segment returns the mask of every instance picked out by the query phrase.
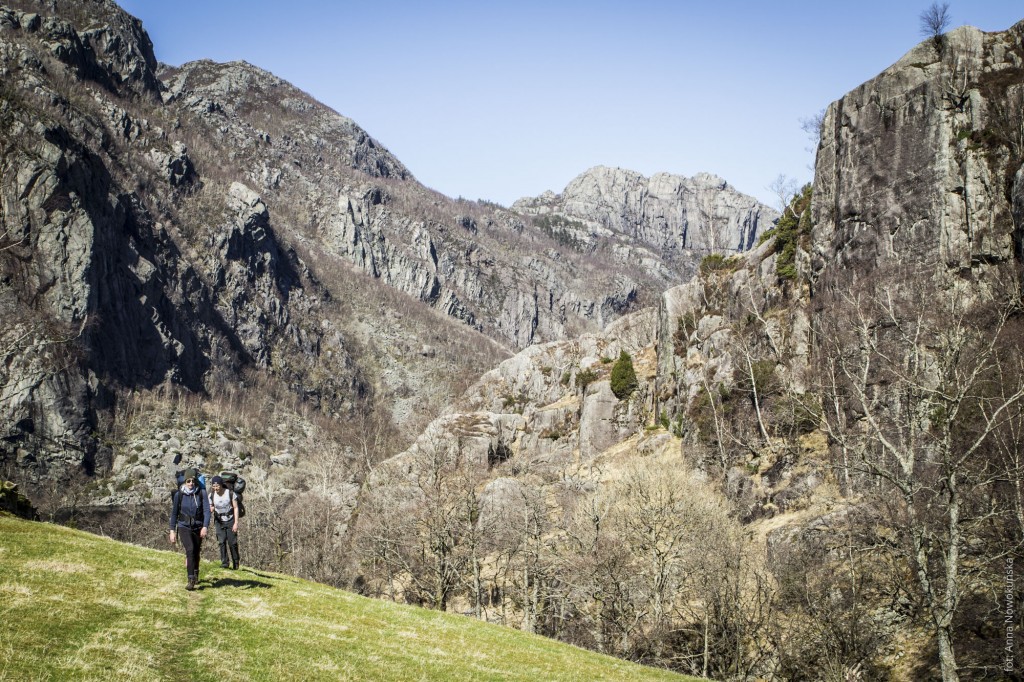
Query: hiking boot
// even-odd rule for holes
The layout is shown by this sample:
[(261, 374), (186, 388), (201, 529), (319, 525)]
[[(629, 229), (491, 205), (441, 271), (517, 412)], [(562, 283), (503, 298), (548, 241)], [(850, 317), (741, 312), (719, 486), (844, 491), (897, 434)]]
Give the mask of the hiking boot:
[(186, 590), (191, 591), (195, 590), (195, 587), (196, 583), (195, 579), (190, 577), (187, 584), (185, 588)]
[(222, 562), (220, 566), (221, 566), (221, 568), (225, 569), (229, 568), (229, 563), (227, 562)]
[(238, 568), (238, 563), (234, 563), (231, 567), (232, 570), (237, 570)]

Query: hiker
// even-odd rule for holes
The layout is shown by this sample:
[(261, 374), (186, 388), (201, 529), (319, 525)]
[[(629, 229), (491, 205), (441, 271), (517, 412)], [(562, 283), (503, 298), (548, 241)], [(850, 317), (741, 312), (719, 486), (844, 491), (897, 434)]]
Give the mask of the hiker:
[(184, 481), (179, 489), (173, 494), (170, 518), (170, 529), (169, 540), (173, 545), (176, 538), (180, 540), (186, 555), (186, 568), (188, 576), (186, 590), (194, 590), (199, 579), (199, 565), (202, 539), (206, 537), (210, 516), (207, 511), (209, 503), (205, 489), (199, 485), (198, 472), (191, 467), (184, 472)]
[(228, 549), (231, 557), (230, 569), (237, 570), (239, 562), (238, 537), (237, 537), (239, 518), (239, 503), (237, 494), (226, 486), (224, 479), (220, 476), (213, 476), (212, 481), (212, 493), (210, 497), (210, 508), (216, 528), (216, 533), (220, 550), (221, 568), (229, 568), (228, 555)]

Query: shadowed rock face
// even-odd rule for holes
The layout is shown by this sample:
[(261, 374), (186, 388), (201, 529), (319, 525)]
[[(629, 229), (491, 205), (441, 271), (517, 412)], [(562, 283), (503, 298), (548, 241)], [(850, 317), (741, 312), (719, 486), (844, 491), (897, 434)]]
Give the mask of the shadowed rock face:
[[(104, 470), (113, 459), (102, 438), (112, 407), (130, 391), (172, 385), (200, 395), (256, 377), (279, 383), (301, 400), (329, 414), (346, 414), (371, 402), (401, 425), (426, 423), (455, 392), (513, 350), (594, 330), (654, 300), (660, 290), (683, 280), (701, 254), (698, 222), (690, 219), (682, 239), (660, 234), (677, 228), (670, 219), (649, 227), (621, 225), (612, 182), (578, 240), (536, 223), (535, 218), (491, 204), (451, 200), (417, 184), (410, 171), (359, 126), (273, 75), (246, 63), (158, 65), (143, 26), (108, 0), (43, 4), (13, 0), (0, 6), (0, 141), (3, 145), (0, 305), (8, 322), (0, 347), (5, 354), (0, 395), (0, 460), (39, 474), (73, 469)], [(724, 183), (666, 180), (655, 193), (687, 195), (692, 187)], [(720, 201), (709, 194), (696, 203), (720, 218)], [(669, 211), (644, 198), (638, 214)], [(420, 352), (444, 339), (443, 352)]]

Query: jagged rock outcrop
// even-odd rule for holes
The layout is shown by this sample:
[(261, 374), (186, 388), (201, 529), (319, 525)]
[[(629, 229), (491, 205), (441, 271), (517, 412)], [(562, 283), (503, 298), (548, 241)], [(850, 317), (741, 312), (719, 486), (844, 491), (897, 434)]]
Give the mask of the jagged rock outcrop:
[(163, 101), (196, 115), (209, 124), (225, 157), (258, 160), (248, 172), (255, 181), (257, 175), (266, 185), (275, 186), (292, 175), (296, 181), (305, 177), (304, 168), (316, 179), (317, 174), (336, 164), (358, 170), (372, 177), (410, 179), (412, 175), (407, 168), (353, 121), (335, 112), (280, 78), (246, 62), (216, 63), (206, 59), (175, 67), (163, 66), (159, 73), (164, 82)]
[[(511, 459), (540, 476), (553, 476), (577, 460), (589, 461), (635, 434), (651, 417), (652, 345), (656, 328), (656, 311), (646, 310), (617, 319), (602, 333), (584, 335), (575, 340), (534, 345), (507, 360), (480, 378), (458, 401), (449, 413), (433, 421), (410, 449), (392, 458), (384, 469), (371, 479), (369, 487), (415, 485), (418, 476), (440, 457), (472, 462), (483, 472)], [(618, 399), (611, 390), (608, 378), (612, 363), (622, 350), (636, 357), (640, 387), (626, 399)]]
[[(568, 184), (561, 194), (546, 193), (536, 198), (519, 199), (512, 207), (525, 213), (540, 215), (557, 215), (592, 226), (627, 235), (633, 242), (647, 246), (666, 259), (677, 261), (685, 252), (694, 252), (699, 255), (745, 251), (753, 247), (759, 234), (770, 229), (779, 213), (734, 189), (724, 179), (703, 172), (691, 178), (662, 173), (647, 178), (636, 172), (599, 166), (586, 171)], [(582, 241), (598, 240), (603, 233), (567, 227), (566, 233)]]
[[(515, 349), (599, 326), (635, 308), (666, 285), (680, 281), (682, 269), (626, 234), (613, 237), (606, 252), (562, 240), (515, 213), (496, 207), (452, 201), (416, 184), (408, 170), (356, 125), (276, 77), (244, 62), (223, 64), (201, 61), (163, 69), (166, 104), (200, 120), (210, 133), (209, 139), (195, 139), (189, 148), (200, 157), (216, 154), (241, 164), (251, 186), (258, 189), (270, 208), (284, 207), (302, 239), (357, 268), (365, 274), (483, 332)], [(593, 267), (594, 260), (609, 267)]]
[[(0, 43), (5, 88), (0, 107), (2, 225), (0, 229), (1, 303), (7, 325), (0, 335), (4, 364), (0, 377), (0, 459), (27, 478), (64, 477), (81, 468), (90, 474), (108, 472), (114, 459), (107, 433), (112, 408), (130, 391), (172, 384), (203, 395), (251, 366), (271, 373), (311, 404), (329, 411), (351, 409), (369, 390), (349, 352), (353, 342), (330, 319), (315, 312), (332, 298), (292, 250), (281, 245), (277, 220), (257, 193), (238, 181), (222, 184), (198, 172), (191, 148), (181, 140), (181, 120), (162, 103), (152, 48), (138, 21), (124, 14), (114, 3), (96, 2), (68, 14), (70, 19), (3, 9)], [(80, 83), (80, 91), (63, 87), (66, 82)]]
[[(687, 269), (627, 234), (609, 233), (602, 250), (567, 241), (533, 220), (498, 206), (450, 200), (419, 185), (406, 168), (364, 130), (282, 80), (246, 63), (158, 65), (142, 25), (108, 0), (44, 6), (22, 0), (8, 3), (0, 16), (0, 47), (3, 228), (0, 232), (3, 275), (0, 297), (9, 323), (3, 336), (2, 457), (35, 476), (74, 470), (109, 471), (119, 446), (109, 435), (117, 403), (132, 391), (173, 385), (202, 396), (239, 382), (277, 381), (306, 404), (333, 415), (366, 409), (385, 412), (399, 425), (424, 424), (481, 371), (514, 349), (599, 328), (653, 300), (657, 291), (679, 281)], [(415, 307), (418, 300), (444, 316)]]
[[(155, 75), (156, 62), (152, 44), (140, 21), (123, 12), (114, 2), (101, 1), (93, 3), (85, 12), (70, 11), (60, 16), (46, 16), (46, 8), (36, 3), (15, 0), (0, 8), (0, 31), (30, 33), (38, 40), (46, 55), (55, 58), (67, 66), (76, 78), (93, 82), (114, 93), (151, 99), (159, 95), (161, 87)], [(19, 58), (22, 65), (39, 64), (30, 54), (22, 53)]]

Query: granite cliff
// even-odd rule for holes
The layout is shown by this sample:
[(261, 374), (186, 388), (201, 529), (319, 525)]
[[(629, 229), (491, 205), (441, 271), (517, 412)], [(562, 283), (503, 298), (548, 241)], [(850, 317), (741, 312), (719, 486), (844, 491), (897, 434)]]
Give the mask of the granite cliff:
[[(355, 123), (273, 75), (247, 63), (160, 65), (142, 25), (108, 0), (54, 4), (12, 0), (0, 10), (2, 182), (2, 302), (8, 324), (3, 334), (2, 457), (4, 465), (34, 479), (65, 477), (75, 471), (108, 474), (116, 456), (118, 411), (140, 390), (205, 397), (243, 390), (282, 395), (324, 415), (384, 419), (393, 440), (405, 442), (473, 380), (507, 355), (533, 343), (568, 338), (603, 325), (654, 300), (662, 289), (685, 278), (694, 266), (667, 237), (639, 240), (631, 229), (589, 228), (585, 240), (570, 236), (556, 224), (489, 203), (449, 199), (420, 185), (405, 166)], [(700, 220), (690, 219), (691, 235), (703, 229)], [(709, 188), (703, 201), (714, 203), (715, 190)], [(651, 225), (648, 236), (668, 226)]]
[[(595, 167), (578, 176), (558, 195), (549, 192), (539, 197), (519, 199), (512, 207), (526, 214), (559, 216), (582, 223), (594, 229), (625, 233), (635, 242), (678, 260), (687, 260), (683, 254), (732, 253), (746, 251), (754, 246), (758, 235), (770, 228), (779, 217), (776, 211), (737, 191), (721, 178), (705, 173), (688, 178), (661, 172), (648, 179), (637, 173), (621, 169)], [(588, 239), (586, 233), (573, 235), (582, 240)], [(691, 267), (697, 262), (690, 256)]]
[[(752, 667), (745, 673), (727, 663), (716, 674), (798, 678), (809, 669), (834, 671), (837, 676), (958, 678), (978, 669), (999, 675), (1004, 637), (984, 623), (1006, 607), (998, 599), (1007, 544), (1021, 541), (1019, 430), (1024, 379), (1019, 345), (1024, 188), (1024, 28), (1023, 24), (992, 35), (967, 26), (916, 47), (887, 70), (831, 105), (824, 116), (814, 182), (795, 196), (777, 224), (744, 254), (704, 257), (691, 281), (664, 291), (657, 311), (631, 315), (607, 327), (602, 335), (529, 348), (485, 375), (407, 451), (377, 469), (364, 492), (376, 529), (386, 528), (387, 511), (374, 504), (375, 496), (400, 501), (403, 515), (429, 514), (433, 500), (425, 482), (458, 491), (457, 471), (474, 471), (483, 528), (490, 513), (511, 520), (518, 541), (491, 529), (501, 558), (486, 579), (506, 590), (517, 609), (509, 619), (523, 627), (543, 627), (545, 606), (573, 611), (602, 647), (601, 628), (623, 626), (633, 615), (651, 628), (618, 653), (649, 651), (660, 629), (650, 597), (659, 585), (631, 581), (655, 553), (660, 578), (709, 609), (675, 623), (699, 632), (725, 607), (703, 591), (710, 582), (677, 546), (687, 535), (670, 536), (663, 505), (683, 504), (636, 473), (647, 461), (682, 490), (691, 479), (720, 494), (747, 531), (734, 576), (747, 582), (746, 627), (763, 617), (781, 630), (746, 641)], [(518, 209), (574, 221), (582, 239), (589, 229), (631, 229), (644, 241), (644, 216), (670, 212), (652, 207), (643, 177), (596, 168), (570, 184), (564, 193), (520, 201)], [(621, 350), (631, 353), (640, 382), (636, 390), (621, 398), (610, 391), (609, 370)], [(668, 645), (697, 660), (725, 632), (704, 630), (705, 637)], [(600, 530), (616, 523), (614, 505), (629, 505), (633, 524), (608, 537)], [(533, 572), (532, 579), (508, 580), (504, 570)], [(770, 575), (778, 591), (762, 592), (761, 578)], [(774, 597), (778, 612), (759, 611)], [(743, 245), (742, 229), (729, 237)], [(604, 219), (588, 212), (601, 205)]]

